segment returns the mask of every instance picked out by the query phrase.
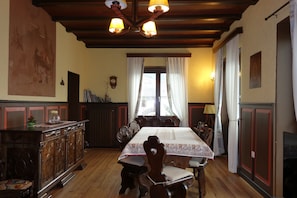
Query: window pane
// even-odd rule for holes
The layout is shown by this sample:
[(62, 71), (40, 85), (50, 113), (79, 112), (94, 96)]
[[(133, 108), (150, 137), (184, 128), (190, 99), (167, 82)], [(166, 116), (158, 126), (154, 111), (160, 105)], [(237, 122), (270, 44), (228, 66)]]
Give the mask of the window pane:
[(156, 107), (155, 103), (156, 95), (156, 74), (154, 73), (145, 73), (143, 74), (142, 85), (142, 89), (141, 93), (142, 95), (139, 108), (138, 115), (149, 116), (155, 116), (156, 114)]
[(173, 114), (170, 109), (168, 100), (167, 91), (167, 90), (166, 73), (161, 73), (160, 84), (161, 88), (160, 86), (160, 116), (169, 116), (173, 115)]

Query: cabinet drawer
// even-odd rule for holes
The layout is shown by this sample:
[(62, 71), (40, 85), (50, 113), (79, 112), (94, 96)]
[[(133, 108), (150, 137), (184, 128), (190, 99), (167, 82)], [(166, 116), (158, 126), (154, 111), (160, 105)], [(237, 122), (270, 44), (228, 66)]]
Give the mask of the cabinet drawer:
[(4, 144), (30, 144), (39, 143), (40, 141), (40, 134), (36, 134), (24, 132), (14, 133), (8, 133), (2, 132), (1, 136), (3, 145)]
[(50, 131), (43, 134), (43, 141), (46, 141), (61, 137), (63, 134), (64, 136), (64, 131), (62, 130), (52, 130), (54, 131)]

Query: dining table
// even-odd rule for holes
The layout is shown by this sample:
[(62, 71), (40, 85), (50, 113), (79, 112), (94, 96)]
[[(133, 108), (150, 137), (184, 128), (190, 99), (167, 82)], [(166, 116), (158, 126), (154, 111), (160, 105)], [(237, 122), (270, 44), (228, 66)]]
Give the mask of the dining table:
[[(182, 168), (189, 168), (189, 160), (193, 157), (197, 157), (210, 159), (214, 159), (214, 153), (210, 147), (189, 127), (142, 127), (125, 146), (122, 151), (118, 159), (118, 163), (124, 164), (130, 161), (133, 163), (133, 159), (142, 156), (145, 162), (146, 160), (146, 154), (143, 147), (143, 143), (147, 140), (149, 136), (157, 136), (160, 142), (164, 144), (164, 148), (166, 152), (166, 155), (164, 160), (164, 164), (171, 165)], [(132, 160), (129, 160), (130, 157)]]
[(145, 156), (146, 154), (143, 147), (143, 143), (147, 140), (149, 136), (156, 136), (159, 138), (160, 142), (164, 144), (164, 148), (165, 148), (167, 156), (192, 157), (199, 157), (211, 159), (214, 159), (214, 153), (210, 147), (189, 127), (142, 127), (135, 135), (127, 144), (122, 151), (118, 159), (121, 160), (127, 157), (132, 156)]

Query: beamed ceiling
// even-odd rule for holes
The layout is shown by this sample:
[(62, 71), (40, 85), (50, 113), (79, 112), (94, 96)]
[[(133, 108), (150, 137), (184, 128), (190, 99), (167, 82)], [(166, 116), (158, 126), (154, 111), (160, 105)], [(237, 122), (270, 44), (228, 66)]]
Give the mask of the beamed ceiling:
[[(71, 32), (76, 36), (77, 40), (84, 42), (87, 48), (184, 48), (213, 47), (214, 42), (219, 39), (224, 32), (228, 31), (231, 24), (236, 20), (240, 20), (244, 11), (251, 5), (256, 4), (258, 0), (169, 0), (169, 11), (161, 15), (155, 20), (157, 28), (157, 35), (151, 38), (147, 38), (143, 36), (136, 31), (130, 30), (118, 35), (111, 34), (108, 29), (111, 18), (116, 16), (114, 12), (109, 8), (105, 6), (105, 0), (32, 0), (33, 5), (43, 8), (52, 18), (52, 20), (60, 23), (65, 27), (67, 32)], [(127, 8), (122, 10), (122, 14), (135, 24), (150, 17), (153, 14), (147, 10), (148, 6), (149, 0), (127, 0)]]

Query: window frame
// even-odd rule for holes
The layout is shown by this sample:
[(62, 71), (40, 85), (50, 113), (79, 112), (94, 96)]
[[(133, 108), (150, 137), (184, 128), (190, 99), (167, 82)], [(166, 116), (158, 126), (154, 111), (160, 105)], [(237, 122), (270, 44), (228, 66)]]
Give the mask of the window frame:
[[(156, 109), (156, 117), (169, 117), (167, 116), (161, 116), (160, 114), (160, 110), (161, 106), (160, 103), (161, 91), (161, 84), (160, 86), (161, 80), (161, 73), (163, 73), (167, 74), (165, 66), (150, 66), (148, 67), (144, 67), (144, 74), (147, 73), (152, 73), (156, 74), (156, 95), (155, 99)], [(141, 115), (144, 116), (146, 115)]]

